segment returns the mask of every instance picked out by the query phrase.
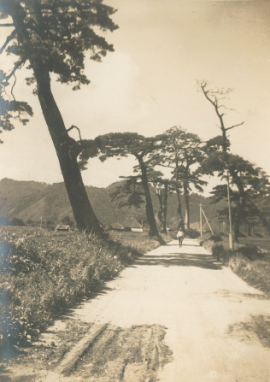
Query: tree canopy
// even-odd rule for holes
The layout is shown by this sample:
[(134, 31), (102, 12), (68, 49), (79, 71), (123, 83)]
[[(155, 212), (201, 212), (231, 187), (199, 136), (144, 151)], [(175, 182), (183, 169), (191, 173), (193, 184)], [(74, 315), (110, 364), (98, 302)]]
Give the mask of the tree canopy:
[[(72, 83), (74, 91), (79, 89), (81, 84), (89, 84), (89, 80), (83, 72), (85, 67), (85, 52), (90, 51), (90, 59), (98, 61), (109, 51), (113, 51), (113, 46), (106, 41), (104, 37), (97, 34), (96, 27), (104, 31), (113, 31), (118, 28), (109, 17), (116, 11), (112, 8), (103, 4), (101, 0), (0, 0), (0, 21), (12, 18), (13, 22), (5, 23), (0, 23), (0, 27), (10, 28), (11, 32), (1, 48), (0, 53), (6, 52), (15, 56), (15, 63), (8, 73), (1, 71), (0, 76), (2, 101), (0, 106), (1, 112), (1, 127), (5, 130), (10, 130), (14, 127), (11, 121), (15, 114), (19, 115), (22, 113), (32, 115), (31, 109), (25, 102), (11, 101), (6, 100), (7, 95), (3, 94), (5, 87), (15, 80), (14, 74), (26, 64), (28, 69), (33, 69), (37, 64), (49, 72), (57, 74), (57, 80), (62, 83)], [(31, 76), (26, 79), (28, 86), (36, 82), (36, 78), (33, 72)], [(24, 123), (28, 121), (25, 119), (20, 120)]]
[(159, 151), (153, 154), (155, 162), (154, 164), (172, 169), (172, 180), (177, 194), (178, 206), (178, 211), (180, 219), (179, 225), (183, 227), (183, 220), (180, 194), (183, 190), (185, 202), (185, 226), (188, 230), (190, 226), (189, 207), (189, 193), (191, 189), (191, 183), (198, 191), (203, 192), (202, 186), (206, 184), (206, 182), (202, 180), (199, 168), (200, 163), (204, 160), (205, 154), (202, 148), (202, 140), (195, 134), (187, 132), (186, 130), (179, 126), (173, 126), (158, 137), (163, 143)]
[[(109, 51), (113, 51), (113, 46), (107, 42), (103, 36), (97, 33), (98, 28), (103, 33), (107, 31), (114, 31), (117, 27), (111, 18), (115, 10), (103, 4), (101, 0), (0, 0), (0, 19), (9, 21), (0, 23), (0, 28), (10, 28), (11, 32), (1, 48), (0, 53), (12, 54), (15, 58), (15, 63), (8, 73), (1, 72), (1, 96), (9, 85), (12, 78), (16, 78), (16, 72), (26, 64), (32, 75), (26, 79), (27, 85), (36, 84), (34, 92), (38, 97), (59, 161), (64, 180), (77, 225), (79, 229), (98, 233), (102, 231), (102, 227), (96, 217), (89, 201), (85, 190), (77, 161), (78, 156), (82, 150), (82, 144), (71, 138), (68, 133), (73, 127), (67, 129), (51, 90), (51, 81), (50, 74), (54, 73), (60, 83), (72, 84), (75, 91), (83, 84), (89, 84), (89, 80), (84, 73), (85, 57), (85, 52), (90, 50), (90, 59), (100, 61)], [(32, 111), (25, 103), (9, 100), (7, 96), (1, 104), (0, 120), (2, 129), (9, 130), (13, 128), (12, 118), (15, 116), (25, 123), (26, 119), (20, 116), (25, 113), (31, 115)]]
[(150, 192), (148, 183), (153, 173), (157, 174), (152, 165), (153, 157), (149, 155), (163, 145), (159, 138), (155, 137), (145, 137), (136, 133), (125, 132), (127, 133), (112, 133), (98, 136), (94, 141), (100, 151), (99, 159), (104, 162), (107, 158), (114, 157), (126, 157), (133, 154), (138, 161), (138, 165), (134, 170), (139, 173), (144, 191), (147, 220), (149, 224), (149, 235), (157, 238), (161, 243), (164, 240), (160, 237), (155, 218)]

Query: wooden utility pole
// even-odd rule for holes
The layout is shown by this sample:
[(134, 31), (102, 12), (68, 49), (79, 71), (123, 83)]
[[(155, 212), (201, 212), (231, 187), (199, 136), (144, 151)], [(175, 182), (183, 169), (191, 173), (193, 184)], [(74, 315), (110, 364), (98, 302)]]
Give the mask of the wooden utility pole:
[(203, 209), (201, 207), (202, 212), (204, 216), (208, 226), (210, 230), (212, 235), (214, 234), (214, 233), (209, 222)]
[(226, 168), (225, 172), (224, 172), (227, 179), (227, 189), (228, 201), (229, 219), (229, 248), (232, 250), (234, 250), (234, 244), (232, 228), (232, 224), (231, 207), (230, 191), (229, 180), (229, 172)]
[(203, 228), (202, 221), (202, 217), (203, 215), (209, 228), (213, 236), (214, 233), (210, 224), (202, 207), (202, 204), (200, 203), (200, 230), (201, 238), (202, 236)]
[(213, 236), (214, 233), (210, 224), (202, 207), (202, 205), (200, 202), (200, 224), (201, 238), (202, 236), (202, 213), (205, 218), (207, 224)]
[(203, 234), (202, 219), (202, 204), (200, 203), (199, 207), (200, 205), (200, 235), (202, 239)]

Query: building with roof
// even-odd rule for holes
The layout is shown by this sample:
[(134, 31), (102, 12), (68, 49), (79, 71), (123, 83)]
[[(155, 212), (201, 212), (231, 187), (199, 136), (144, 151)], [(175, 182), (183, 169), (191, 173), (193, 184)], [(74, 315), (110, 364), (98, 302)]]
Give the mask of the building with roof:
[(114, 230), (119, 231), (124, 231), (124, 226), (118, 222), (117, 222), (115, 224), (114, 222), (111, 226), (113, 231)]
[(55, 229), (55, 231), (59, 232), (61, 231), (62, 233), (62, 231), (66, 232), (70, 231), (70, 226), (68, 225), (60, 224), (59, 223)]
[(123, 224), (124, 228), (126, 231), (139, 232), (143, 232), (143, 226), (133, 217), (130, 216), (126, 218)]

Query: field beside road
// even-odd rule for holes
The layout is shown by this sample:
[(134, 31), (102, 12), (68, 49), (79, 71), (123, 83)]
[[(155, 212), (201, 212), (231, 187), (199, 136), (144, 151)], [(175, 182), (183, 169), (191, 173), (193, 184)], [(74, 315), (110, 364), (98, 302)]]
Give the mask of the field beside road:
[(234, 243), (234, 250), (233, 252), (229, 250), (229, 244), (228, 237), (220, 236), (221, 240), (216, 242), (212, 240), (210, 235), (208, 235), (203, 237), (203, 246), (213, 253), (215, 257), (220, 258), (224, 265), (228, 266), (240, 277), (250, 285), (260, 290), (270, 296), (270, 237), (261, 237), (253, 236), (239, 238), (239, 243)]
[(58, 232), (43, 230), (37, 230), (32, 227), (18, 227), (8, 226), (0, 230), (0, 294), (0, 313), (1, 317), (0, 330), (0, 359), (7, 359), (18, 346), (28, 346), (58, 317), (83, 299), (91, 295), (107, 281), (117, 276), (125, 266), (132, 263), (137, 257), (158, 246), (158, 241), (148, 238), (147, 233), (114, 233), (108, 234), (101, 238), (76, 232)]
[(265, 237), (261, 238), (257, 237), (240, 237), (239, 240), (240, 244), (245, 245), (254, 245), (260, 248), (269, 252), (270, 252), (270, 237)]

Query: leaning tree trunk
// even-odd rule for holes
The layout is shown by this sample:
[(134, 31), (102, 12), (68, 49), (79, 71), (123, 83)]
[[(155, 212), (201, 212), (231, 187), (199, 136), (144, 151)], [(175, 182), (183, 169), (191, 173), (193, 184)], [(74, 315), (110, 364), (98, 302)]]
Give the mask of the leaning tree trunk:
[(146, 215), (149, 226), (150, 227), (149, 234), (150, 237), (156, 237), (160, 243), (164, 243), (161, 237), (160, 236), (157, 226), (155, 218), (154, 213), (151, 197), (149, 188), (148, 181), (146, 166), (142, 159), (138, 157), (137, 158), (139, 162), (142, 174), (142, 183), (144, 191), (146, 203)]
[(80, 145), (73, 139), (69, 136), (64, 124), (62, 117), (51, 91), (49, 72), (41, 66), (33, 65), (34, 72), (38, 88), (38, 96), (44, 117), (48, 127), (56, 152), (58, 157), (66, 188), (72, 208), (75, 220), (79, 230), (86, 230), (87, 232), (100, 233), (103, 231), (102, 226), (95, 215), (88, 198), (83, 182), (77, 161), (77, 158), (81, 150)]

